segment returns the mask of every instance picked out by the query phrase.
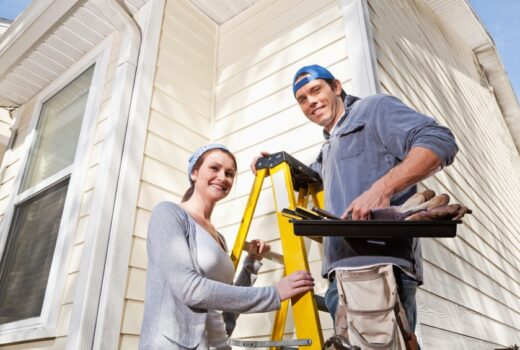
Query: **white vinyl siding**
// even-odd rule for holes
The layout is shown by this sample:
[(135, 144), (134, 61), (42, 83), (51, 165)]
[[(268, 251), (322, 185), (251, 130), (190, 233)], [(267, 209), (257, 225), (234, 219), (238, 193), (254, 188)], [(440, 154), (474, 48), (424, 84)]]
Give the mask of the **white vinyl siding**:
[(418, 292), (419, 318), (419, 332), (424, 349), (459, 348), (485, 349), (510, 346), (518, 342), (520, 335), (520, 230), (520, 159), (491, 89), (481, 75), (474, 55), (455, 34), (439, 21), (420, 0), (371, 0), (369, 5), (377, 55), (380, 81), (384, 92), (397, 96), (411, 106), (435, 118), (452, 129), (457, 139), (460, 149), (454, 164), (431, 179), (425, 181), (424, 185), (439, 192), (449, 193), (453, 202), (462, 203), (473, 209), (473, 215), (466, 216), (455, 239), (423, 239), (423, 251), (425, 270), (425, 282)]

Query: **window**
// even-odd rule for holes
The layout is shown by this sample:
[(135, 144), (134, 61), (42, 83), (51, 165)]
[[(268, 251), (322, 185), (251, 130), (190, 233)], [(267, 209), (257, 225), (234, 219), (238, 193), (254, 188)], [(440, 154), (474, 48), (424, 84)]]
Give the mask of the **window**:
[(42, 310), (61, 220), (66, 200), (68, 187), (77, 147), (94, 69), (92, 66), (42, 105), (35, 131), (34, 138), (25, 167), (8, 234), (2, 255), (0, 269), (0, 324), (3, 324), (39, 316)]

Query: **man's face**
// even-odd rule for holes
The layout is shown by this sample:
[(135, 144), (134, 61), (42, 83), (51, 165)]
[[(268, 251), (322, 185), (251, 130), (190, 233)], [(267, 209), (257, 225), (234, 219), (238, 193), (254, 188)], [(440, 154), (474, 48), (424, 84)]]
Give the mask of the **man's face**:
[[(324, 79), (317, 79), (308, 83), (299, 89), (296, 93), (296, 99), (302, 111), (308, 119), (317, 124), (324, 127), (328, 132), (332, 129), (336, 122), (344, 113), (344, 105), (341, 96), (341, 87), (339, 81), (336, 80), (333, 89)], [(300, 79), (304, 77), (303, 75)]]

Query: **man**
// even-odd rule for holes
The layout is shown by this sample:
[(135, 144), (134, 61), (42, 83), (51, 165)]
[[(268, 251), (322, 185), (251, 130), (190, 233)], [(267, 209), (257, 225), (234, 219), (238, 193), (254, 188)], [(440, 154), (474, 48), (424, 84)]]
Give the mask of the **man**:
[[(326, 68), (312, 64), (299, 69), (293, 78), (293, 93), (302, 111), (308, 119), (324, 128), (323, 133), (325, 140), (318, 157), (311, 167), (321, 175), (325, 192), (325, 209), (343, 218), (351, 215), (353, 220), (367, 220), (370, 209), (402, 204), (416, 192), (416, 184), (452, 162), (458, 149), (453, 134), (445, 127), (441, 126), (432, 118), (416, 112), (394, 97), (383, 95), (376, 95), (361, 99), (346, 94), (339, 81)], [(333, 319), (338, 305), (338, 293), (335, 279), (335, 269), (358, 267), (379, 264), (393, 264), (399, 296), (412, 330), (416, 327), (416, 308), (415, 293), (423, 278), (421, 250), (419, 239), (378, 240), (346, 239), (342, 237), (325, 237), (323, 242), (325, 254), (322, 273), (332, 281), (325, 296), (325, 300)]]

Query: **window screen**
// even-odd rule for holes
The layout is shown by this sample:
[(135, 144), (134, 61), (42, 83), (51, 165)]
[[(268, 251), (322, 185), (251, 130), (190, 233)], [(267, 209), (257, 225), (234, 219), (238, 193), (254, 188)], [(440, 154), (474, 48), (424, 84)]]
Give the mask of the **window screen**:
[(69, 182), (67, 178), (37, 195), (16, 206), (13, 220), (3, 255), (0, 274), (0, 324), (37, 316), (40, 314), (55, 246)]

